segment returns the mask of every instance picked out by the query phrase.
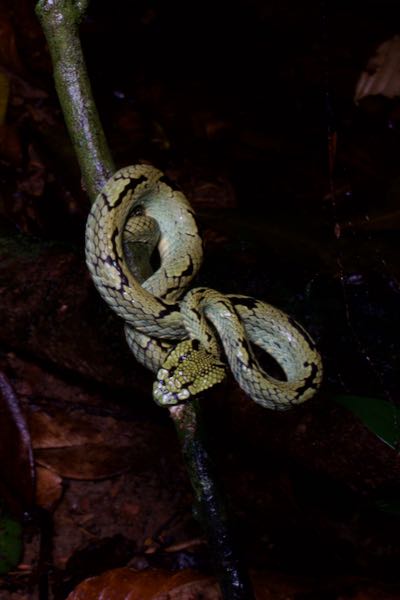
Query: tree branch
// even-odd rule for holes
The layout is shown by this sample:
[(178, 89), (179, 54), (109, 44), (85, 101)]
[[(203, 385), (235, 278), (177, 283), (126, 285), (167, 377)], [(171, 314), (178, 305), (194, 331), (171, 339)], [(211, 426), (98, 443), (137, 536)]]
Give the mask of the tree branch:
[(84, 15), (89, 0), (41, 0), (37, 3), (36, 11), (45, 34), (52, 60), (56, 88), (67, 127), (74, 146), (82, 174), (83, 184), (92, 202), (115, 171), (114, 165), (94, 101), (78, 34), (78, 27)]
[[(87, 4), (87, 0), (39, 0), (36, 9), (48, 42), (53, 64), (56, 87), (69, 132), (76, 151), (85, 187), (91, 199), (95, 198), (115, 169), (94, 102), (78, 35), (78, 27)], [(233, 548), (231, 537), (228, 528), (225, 509), (213, 475), (200, 424), (200, 409), (198, 401), (169, 410), (175, 425), (182, 445), (182, 449), (198, 504), (200, 518), (208, 536), (221, 586), (225, 600), (250, 600), (254, 598), (248, 579)]]

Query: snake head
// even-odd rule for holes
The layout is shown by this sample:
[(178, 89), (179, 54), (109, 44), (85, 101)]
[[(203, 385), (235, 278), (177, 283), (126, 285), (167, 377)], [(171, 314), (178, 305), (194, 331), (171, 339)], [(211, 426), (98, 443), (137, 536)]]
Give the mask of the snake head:
[(157, 373), (157, 378), (153, 386), (153, 399), (161, 406), (175, 405), (193, 398), (198, 394), (221, 382), (225, 376), (225, 366), (218, 358), (201, 346), (199, 340), (185, 340), (173, 348), (168, 354), (162, 366)]

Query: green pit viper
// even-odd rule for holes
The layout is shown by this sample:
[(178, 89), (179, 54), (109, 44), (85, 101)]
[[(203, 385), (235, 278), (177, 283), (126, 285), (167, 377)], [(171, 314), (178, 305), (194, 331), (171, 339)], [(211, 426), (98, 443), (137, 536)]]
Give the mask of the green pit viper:
[[(158, 169), (146, 164), (139, 164), (121, 169), (108, 181), (91, 208), (86, 227), (86, 261), (93, 280), (101, 296), (124, 321), (127, 342), (137, 360), (158, 375), (152, 393), (156, 402), (165, 406), (179, 404), (221, 381), (225, 377), (226, 361), (240, 386), (255, 402), (270, 409), (285, 410), (310, 398), (319, 387), (322, 375), (321, 359), (313, 341), (305, 330), (288, 315), (268, 304), (248, 296), (232, 294), (225, 295), (201, 286), (184, 293), (200, 266), (202, 259), (202, 245), (191, 208), (186, 198)], [(252, 345), (257, 346), (274, 358), (285, 373), (286, 381), (276, 379), (262, 369), (255, 356)], [(155, 248), (159, 255), (159, 267), (153, 272), (150, 265)]]

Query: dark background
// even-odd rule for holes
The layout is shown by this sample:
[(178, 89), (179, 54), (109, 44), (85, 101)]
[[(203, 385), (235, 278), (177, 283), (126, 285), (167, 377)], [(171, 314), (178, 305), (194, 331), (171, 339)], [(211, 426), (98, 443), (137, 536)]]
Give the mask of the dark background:
[[(248, 564), (254, 568), (319, 579), (323, 591), (303, 598), (352, 597), (392, 598), (377, 587), (398, 585), (399, 537), (399, 464), (397, 450), (382, 442), (354, 413), (339, 404), (338, 395), (376, 399), (378, 421), (390, 406), (389, 427), (398, 432), (399, 348), (399, 252), (400, 100), (374, 97), (354, 106), (353, 97), (359, 75), (378, 45), (399, 32), (399, 2), (208, 2), (114, 2), (93, 1), (80, 31), (94, 94), (116, 163), (121, 166), (146, 159), (177, 181), (194, 205), (205, 244), (205, 260), (198, 282), (223, 291), (252, 295), (272, 303), (296, 316), (316, 338), (324, 358), (325, 378), (319, 397), (294, 411), (279, 416), (256, 406), (231, 382), (204, 403), (217, 470), (228, 495), (234, 526)], [(165, 414), (153, 406), (149, 393), (152, 377), (133, 363), (125, 346), (119, 324), (92, 289), (83, 264), (83, 234), (88, 205), (54, 91), (49, 56), (30, 1), (5, 2), (0, 12), (0, 63), (10, 79), (11, 92), (0, 144), (1, 230), (18, 245), (5, 244), (1, 272), (1, 366), (15, 386), (27, 418), (36, 411), (61, 420), (109, 416), (146, 436), (143, 453), (150, 456), (143, 474), (136, 461), (126, 482), (113, 496), (110, 480), (89, 479), (78, 484), (70, 455), (60, 460), (65, 494), (51, 514), (56, 535), (52, 558), (59, 599), (74, 583), (99, 569), (98, 552), (81, 532), (83, 522), (99, 544), (118, 533), (129, 539), (118, 565), (134, 560), (136, 566), (211, 568), (206, 549), (166, 553), (165, 546), (201, 534), (191, 515), (191, 496), (172, 428)], [(175, 510), (179, 524), (160, 540), (156, 532)], [(108, 546), (102, 569), (111, 568), (109, 557), (124, 546), (119, 538)], [(79, 574), (74, 560), (84, 548), (88, 569)], [(126, 508), (133, 498), (140, 508), (138, 522)], [(158, 540), (152, 557), (147, 556), (145, 540)], [(12, 577), (5, 593), (20, 589)], [(118, 470), (108, 467), (107, 475), (115, 477)]]

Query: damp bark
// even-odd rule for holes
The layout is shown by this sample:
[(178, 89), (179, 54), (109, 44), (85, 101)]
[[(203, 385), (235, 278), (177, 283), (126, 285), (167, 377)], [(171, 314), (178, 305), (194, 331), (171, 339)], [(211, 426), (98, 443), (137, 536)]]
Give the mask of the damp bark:
[[(65, 120), (77, 157), (81, 171), (83, 184), (92, 202), (115, 171), (113, 160), (103, 130), (93, 97), (79, 38), (79, 25), (84, 16), (89, 1), (57, 0), (42, 0), (37, 3), (36, 10), (47, 40), (52, 60), (56, 88)], [(232, 540), (224, 503), (213, 474), (210, 458), (206, 447), (203, 427), (201, 423), (201, 409), (198, 401), (170, 410), (181, 444), (182, 450), (197, 503), (197, 515), (207, 534), (224, 600), (252, 600), (254, 596), (249, 579), (242, 565)]]

